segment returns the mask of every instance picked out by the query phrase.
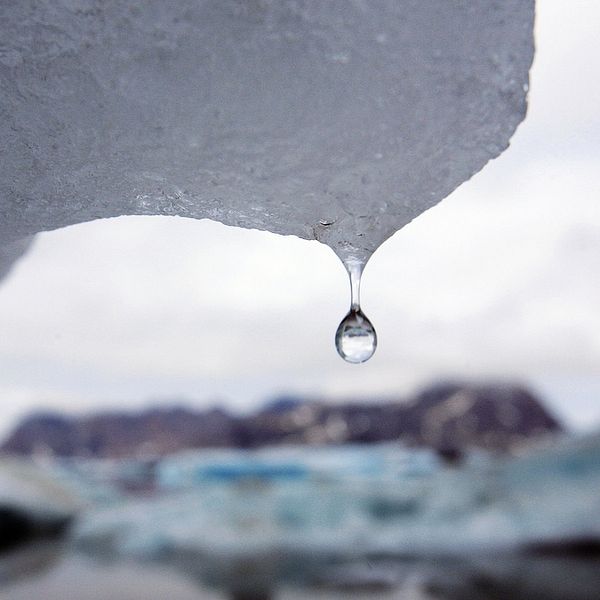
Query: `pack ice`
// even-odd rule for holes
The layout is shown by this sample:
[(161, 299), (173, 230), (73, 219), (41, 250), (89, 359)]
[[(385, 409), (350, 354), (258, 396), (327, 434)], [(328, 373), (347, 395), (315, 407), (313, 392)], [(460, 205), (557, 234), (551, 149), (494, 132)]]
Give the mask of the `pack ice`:
[(529, 69), (533, 54), (534, 0), (427, 0), (184, 0), (177, 2), (119, 0), (108, 3), (97, 0), (2, 2), (0, 15), (0, 276), (27, 244), (21, 240), (36, 233), (94, 219), (126, 215), (171, 215), (214, 219), (230, 225), (294, 235), (326, 243), (343, 259), (366, 260), (387, 237), (447, 195), (504, 150), (525, 113)]

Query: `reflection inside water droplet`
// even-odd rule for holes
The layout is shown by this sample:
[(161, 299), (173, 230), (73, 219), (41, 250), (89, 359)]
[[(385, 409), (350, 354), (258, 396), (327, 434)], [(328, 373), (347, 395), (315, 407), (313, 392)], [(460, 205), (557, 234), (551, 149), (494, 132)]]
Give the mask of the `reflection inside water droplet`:
[(363, 263), (348, 263), (346, 266), (350, 277), (351, 291), (351, 306), (350, 310), (338, 327), (335, 338), (336, 349), (341, 357), (348, 362), (357, 364), (367, 361), (375, 352), (377, 345), (377, 337), (375, 329), (360, 307), (360, 281), (363, 267)]
[(337, 330), (335, 339), (337, 351), (344, 360), (351, 363), (361, 363), (366, 361), (374, 354), (377, 344), (377, 338), (376, 333), (371, 323), (365, 315), (360, 311), (351, 310), (340, 324)]

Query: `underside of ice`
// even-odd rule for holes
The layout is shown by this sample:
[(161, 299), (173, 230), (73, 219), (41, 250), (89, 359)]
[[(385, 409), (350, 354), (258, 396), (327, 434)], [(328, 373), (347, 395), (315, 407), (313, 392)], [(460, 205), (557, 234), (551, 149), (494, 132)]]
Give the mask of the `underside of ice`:
[[(172, 215), (213, 219), (232, 225), (321, 240), (343, 258), (366, 259), (387, 237), (446, 196), (504, 150), (526, 110), (528, 75), (533, 53), (534, 0), (469, 1), (375, 0), (188, 0), (175, 3), (83, 0), (2, 3), (0, 14), (0, 246), (36, 233), (94, 219), (124, 215)], [(0, 276), (15, 252), (1, 251)]]

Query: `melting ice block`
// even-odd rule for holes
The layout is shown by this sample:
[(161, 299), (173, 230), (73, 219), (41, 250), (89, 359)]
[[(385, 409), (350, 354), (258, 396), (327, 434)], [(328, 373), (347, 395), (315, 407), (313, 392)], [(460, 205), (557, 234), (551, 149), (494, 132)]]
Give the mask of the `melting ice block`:
[[(507, 147), (510, 137), (525, 114), (529, 67), (533, 57), (534, 0), (471, 1), (375, 0), (198, 0), (101, 3), (91, 0), (4, 3), (0, 9), (0, 244), (6, 245), (34, 233), (99, 218), (133, 214), (168, 215), (215, 219), (227, 224), (317, 239), (329, 245), (341, 258), (365, 260), (390, 235), (451, 192)], [(4, 266), (14, 253), (5, 253)]]

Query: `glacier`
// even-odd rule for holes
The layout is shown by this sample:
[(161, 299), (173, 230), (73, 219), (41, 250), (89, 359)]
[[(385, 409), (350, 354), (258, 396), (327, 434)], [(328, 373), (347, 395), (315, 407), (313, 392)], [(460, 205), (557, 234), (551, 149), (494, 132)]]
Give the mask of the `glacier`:
[(123, 215), (167, 215), (216, 220), (226, 224), (319, 240), (332, 248), (341, 259), (364, 262), (383, 241), (429, 207), (437, 203), (503, 151), (526, 112), (528, 74), (533, 56), (534, 0), (469, 1), (375, 0), (183, 0), (177, 3), (85, 0), (30, 1), (1, 4), (0, 20), (0, 277), (26, 248), (30, 235), (82, 222)]
[[(72, 541), (77, 550), (96, 560), (124, 560), (165, 564), (216, 588), (228, 590), (243, 586), (247, 594), (257, 588), (275, 588), (289, 584), (311, 587), (338, 585), (349, 592), (371, 584), (393, 589), (403, 572), (430, 573), (438, 585), (457, 588), (456, 598), (531, 598), (585, 600), (596, 597), (600, 576), (596, 559), (581, 553), (599, 537), (600, 433), (555, 439), (511, 457), (496, 457), (478, 452), (469, 453), (461, 467), (446, 465), (428, 449), (406, 449), (393, 444), (366, 446), (267, 448), (255, 451), (219, 449), (192, 451), (164, 458), (155, 464), (156, 489), (150, 494), (121, 496), (115, 487), (113, 498), (92, 502), (76, 525)], [(90, 461), (77, 466), (64, 462), (74, 488), (89, 489), (90, 481), (106, 481), (106, 464)], [(135, 462), (119, 468), (136, 479)], [(491, 584), (476, 594), (477, 582), (483, 578)], [(503, 594), (491, 595), (492, 584), (503, 589)], [(462, 587), (475, 585), (468, 595)], [(138, 462), (140, 473), (148, 466)], [(575, 567), (580, 577), (571, 576)]]

